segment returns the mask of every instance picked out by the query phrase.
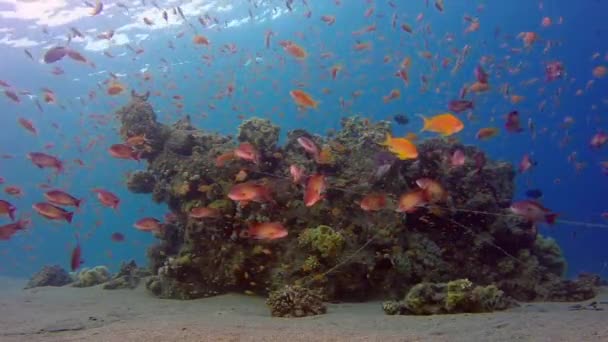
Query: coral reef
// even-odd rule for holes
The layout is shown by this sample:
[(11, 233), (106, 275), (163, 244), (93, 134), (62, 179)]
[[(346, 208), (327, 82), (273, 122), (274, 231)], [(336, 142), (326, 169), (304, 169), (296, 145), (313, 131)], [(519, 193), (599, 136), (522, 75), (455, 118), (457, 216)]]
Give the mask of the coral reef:
[[(576, 291), (562, 279), (566, 264), (556, 243), (537, 234), (533, 224), (519, 217), (506, 215), (513, 199), (515, 170), (511, 164), (489, 160), (477, 147), (463, 145), (455, 140), (436, 138), (416, 142), (419, 154), (416, 160), (398, 160), (382, 144), (390, 130), (390, 121), (373, 122), (356, 116), (342, 119), (342, 128), (323, 137), (299, 129), (287, 132), (285, 144), (279, 144), (279, 128), (266, 119), (253, 118), (242, 122), (236, 139), (196, 129), (187, 116), (171, 126), (157, 122), (153, 109), (142, 96), (135, 96), (130, 103), (117, 111), (123, 138), (144, 134), (149, 145), (141, 154), (147, 162), (147, 171), (132, 174), (128, 182), (130, 191), (150, 193), (154, 201), (167, 204), (175, 218), (155, 234), (160, 241), (148, 251), (153, 276), (145, 285), (155, 295), (165, 298), (190, 299), (234, 291), (264, 295), (289, 285), (303, 286), (315, 291), (324, 300), (366, 300), (372, 298), (401, 298), (419, 283), (443, 283), (465, 277), (475, 284), (492, 286), (517, 300), (539, 300), (555, 298), (574, 300), (591, 295), (591, 291)], [(448, 192), (436, 203), (405, 214), (395, 212), (397, 199), (403, 194), (418, 189), (417, 179), (431, 178)], [(300, 185), (292, 182), (290, 166), (302, 167), (306, 175), (322, 174), (329, 183), (319, 202), (308, 208), (303, 201), (306, 179)], [(238, 203), (228, 198), (228, 193), (244, 174), (246, 181), (266, 189), (271, 200)], [(257, 222), (281, 222), (289, 232), (285, 238), (269, 241), (252, 239), (248, 233), (250, 225)], [(377, 212), (362, 210), (358, 203), (369, 193), (385, 193), (388, 203), (385, 209)], [(254, 161), (236, 157), (238, 143), (250, 143), (257, 155)], [(196, 206), (219, 210), (217, 217), (201, 219), (191, 217), (190, 210)], [(449, 158), (458, 149), (465, 154), (465, 165), (453, 167)], [(306, 152), (298, 138), (306, 138), (318, 147), (318, 155)], [(489, 290), (478, 295), (495, 295)]]
[(139, 268), (133, 259), (129, 262), (123, 262), (118, 273), (116, 274), (108, 281), (101, 288), (109, 290), (118, 289), (126, 289), (124, 288), (132, 289), (136, 288), (139, 284), (141, 279), (151, 275), (149, 271), (145, 269)]
[(323, 303), (320, 296), (313, 291), (304, 287), (298, 286), (286, 286), (279, 290), (271, 292), (267, 300), (267, 304), (270, 308), (272, 317), (300, 317), (324, 314), (326, 311), (326, 307)]
[(74, 280), (70, 276), (67, 271), (58, 265), (53, 265), (51, 266), (45, 265), (41, 270), (32, 276), (24, 288), (27, 289), (36, 287), (49, 286), (63, 286), (69, 284)]
[(84, 268), (76, 274), (76, 281), (71, 285), (74, 287), (89, 287), (98, 285), (106, 282), (110, 279), (111, 275), (109, 271), (106, 266), (96, 266), (92, 268)]
[(506, 309), (514, 304), (511, 300), (506, 297), (503, 292), (493, 285), (483, 286), (475, 286), (472, 282), (467, 279), (459, 279), (445, 283), (420, 283), (411, 288), (402, 302), (390, 301), (383, 303), (382, 307), (386, 314), (390, 315), (401, 314), (424, 315), (462, 313), (466, 312), (471, 313), (488, 312)]

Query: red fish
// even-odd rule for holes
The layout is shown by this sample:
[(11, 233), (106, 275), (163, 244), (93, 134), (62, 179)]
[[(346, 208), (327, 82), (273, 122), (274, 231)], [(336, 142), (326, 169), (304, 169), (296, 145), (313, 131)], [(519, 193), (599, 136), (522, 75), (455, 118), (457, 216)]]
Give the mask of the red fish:
[(260, 156), (259, 153), (253, 145), (247, 142), (244, 142), (239, 145), (234, 151), (234, 155), (238, 158), (245, 160), (250, 161), (256, 164), (258, 164), (260, 160)]
[(71, 269), (72, 272), (76, 271), (84, 262), (82, 258), (82, 250), (79, 241), (77, 241), (77, 245), (74, 248), (71, 253), (70, 263)]
[(270, 194), (270, 189), (266, 186), (261, 184), (257, 184), (252, 182), (247, 182), (234, 185), (230, 190), (227, 196), (234, 201), (239, 202), (245, 204), (251, 201), (260, 203), (272, 201)]
[(37, 167), (42, 168), (54, 168), (59, 173), (63, 172), (63, 164), (61, 160), (54, 156), (39, 152), (30, 152), (27, 156)]
[(548, 209), (544, 207), (539, 203), (535, 201), (529, 200), (523, 200), (525, 201), (514, 202), (510, 207), (510, 209), (514, 214), (519, 215), (525, 218), (529, 221), (533, 223), (538, 222), (544, 222), (550, 224), (555, 224), (558, 214), (552, 212)]
[(377, 211), (381, 210), (385, 208), (387, 203), (387, 199), (386, 194), (382, 193), (372, 193), (374, 194), (369, 194), (364, 197), (359, 204), (360, 208), (365, 211)]
[(108, 151), (111, 156), (115, 158), (140, 161), (140, 154), (136, 151), (130, 146), (126, 144), (115, 144), (111, 145)]
[(17, 103), (20, 103), (20, 100), (17, 94), (13, 91), (9, 90), (5, 90), (5, 94), (8, 98)]
[(82, 200), (78, 199), (71, 195), (61, 190), (50, 190), (45, 193), (44, 196), (47, 201), (52, 204), (62, 206), (73, 206), (79, 208)]
[(53, 220), (62, 220), (71, 223), (73, 218), (73, 212), (69, 212), (61, 208), (46, 202), (38, 202), (40, 203), (35, 203), (32, 207), (38, 214), (48, 219)]
[(316, 161), (317, 160), (318, 160), (320, 153), (319, 149), (315, 142), (308, 138), (303, 136), (297, 138), (297, 142), (304, 148), (306, 152), (312, 154)]
[(6, 186), (4, 190), (5, 193), (10, 195), (19, 197), (23, 195), (23, 192), (21, 188), (17, 186), (12, 186), (12, 185), (10, 186)]
[(9, 240), (17, 231), (26, 229), (29, 225), (31, 223), (30, 220), (19, 220), (19, 221), (12, 223), (7, 224), (0, 226), (0, 240)]
[(253, 239), (264, 240), (273, 240), (283, 238), (287, 236), (288, 232), (286, 228), (279, 222), (263, 222), (265, 223), (250, 224), (248, 231), (249, 237)]
[(305, 176), (305, 172), (303, 168), (296, 165), (291, 165), (290, 168), (290, 174), (294, 183), (295, 184), (299, 184), (303, 181)]
[(27, 119), (23, 118), (19, 118), (18, 121), (19, 124), (28, 131), (34, 134), (35, 135), (37, 135), (37, 131), (33, 124), (33, 122)]
[(97, 197), (101, 204), (107, 207), (109, 207), (113, 209), (117, 209), (120, 202), (120, 199), (114, 194), (108, 191), (101, 189), (100, 190), (99, 188), (91, 190), (97, 194)]
[(225, 164), (227, 162), (235, 159), (235, 153), (232, 151), (220, 155), (215, 159), (215, 163), (217, 167), (223, 167)]
[(16, 209), (16, 207), (7, 201), (3, 200), (0, 200), (0, 216), (3, 215), (8, 215), (14, 222), (15, 218), (14, 216)]
[(608, 142), (608, 134), (607, 134), (603, 132), (597, 132), (592, 138), (590, 142), (590, 146), (594, 148), (599, 148), (601, 147)]
[(533, 161), (529, 155), (530, 154), (525, 154), (519, 164), (519, 171), (520, 173), (524, 173), (531, 169), (532, 167), (536, 165), (536, 162)]
[(220, 213), (218, 209), (206, 207), (195, 207), (190, 210), (189, 217), (198, 219), (209, 218), (216, 218), (220, 216)]
[(507, 118), (506, 120), (505, 127), (508, 132), (517, 133), (522, 132), (523, 130), (521, 126), (519, 115), (518, 111), (511, 111), (511, 112), (507, 114)]
[(325, 177), (320, 174), (315, 174), (310, 177), (308, 181), (305, 189), (304, 198), (304, 203), (307, 207), (311, 207), (324, 198), (323, 194), (326, 189), (326, 184)]
[(134, 225), (135, 228), (139, 230), (148, 232), (153, 231), (158, 232), (162, 229), (162, 225), (161, 221), (155, 218), (150, 217), (146, 217), (137, 221)]
[(125, 235), (119, 232), (113, 232), (111, 236), (111, 240), (114, 242), (123, 242), (125, 239)]
[(473, 109), (475, 104), (471, 101), (465, 100), (453, 100), (449, 102), (448, 106), (449, 110), (458, 113), (468, 110)]

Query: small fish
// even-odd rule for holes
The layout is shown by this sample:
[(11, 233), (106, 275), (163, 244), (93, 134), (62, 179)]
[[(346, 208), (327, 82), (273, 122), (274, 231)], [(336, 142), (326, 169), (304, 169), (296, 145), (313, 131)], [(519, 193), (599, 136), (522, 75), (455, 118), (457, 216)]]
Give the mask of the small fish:
[(319, 102), (313, 99), (311, 95), (304, 91), (297, 89), (290, 91), (290, 93), (289, 93), (291, 97), (298, 107), (305, 109), (310, 108), (317, 109), (319, 104)]
[(387, 134), (385, 140), (381, 145), (386, 146), (390, 152), (397, 156), (400, 160), (416, 159), (418, 156), (418, 152), (416, 147), (409, 139), (405, 138), (394, 138), (389, 134)]
[(318, 159), (320, 152), (319, 148), (318, 147), (313, 140), (304, 136), (302, 136), (298, 138), (297, 139), (298, 144), (304, 148), (304, 150), (310, 154), (312, 154), (316, 161)]
[(162, 228), (162, 224), (161, 221), (155, 218), (149, 217), (145, 217), (135, 222), (134, 227), (139, 230), (141, 231), (150, 232), (154, 231), (155, 232), (160, 232)]
[(140, 161), (140, 153), (135, 150), (130, 146), (126, 144), (115, 144), (111, 145), (108, 151), (111, 156), (118, 159), (123, 159)]
[(54, 156), (39, 152), (32, 152), (28, 153), (27, 157), (31, 160), (33, 164), (40, 168), (54, 168), (59, 173), (63, 172), (63, 162)]
[(303, 168), (299, 166), (295, 165), (291, 165), (289, 170), (294, 184), (301, 184), (303, 181), (305, 176), (305, 172)]
[(548, 209), (544, 207), (539, 203), (535, 201), (529, 200), (525, 200), (523, 201), (515, 202), (510, 206), (510, 210), (515, 214), (523, 217), (529, 221), (533, 223), (542, 222), (549, 224), (555, 224), (558, 214), (552, 212)]
[(190, 210), (189, 217), (197, 219), (210, 218), (216, 218), (220, 217), (220, 213), (218, 209), (206, 207), (195, 207)]
[(460, 113), (474, 108), (474, 104), (472, 101), (464, 100), (451, 100), (448, 105), (448, 109), (456, 113)]
[(71, 271), (73, 272), (77, 270), (84, 262), (82, 258), (82, 250), (79, 242), (78, 240), (76, 245), (73, 249), (71, 253), (70, 259), (70, 263)]
[(107, 207), (109, 207), (113, 209), (117, 209), (120, 202), (120, 199), (116, 195), (109, 191), (98, 188), (91, 190), (98, 195), (96, 196), (101, 203), (101, 204)]
[(403, 213), (412, 213), (418, 209), (419, 207), (424, 206), (427, 202), (425, 194), (423, 190), (415, 190), (404, 194), (400, 196), (398, 200), (396, 212)]
[(287, 236), (288, 232), (286, 228), (279, 222), (263, 222), (265, 223), (250, 224), (247, 232), (250, 238), (260, 240), (274, 240), (283, 238)]
[(450, 163), (452, 167), (457, 167), (461, 166), (465, 164), (466, 158), (464, 151), (461, 149), (456, 149), (452, 154), (450, 159)]
[(464, 125), (462, 121), (455, 116), (450, 113), (446, 113), (444, 114), (440, 114), (430, 118), (427, 118), (422, 115), (418, 115), (423, 119), (423, 127), (421, 131), (428, 131), (438, 133), (444, 136), (449, 136), (453, 134), (457, 133), (464, 129)]
[(499, 133), (499, 129), (494, 127), (486, 127), (479, 129), (475, 137), (480, 140), (486, 140), (494, 137), (498, 135)]
[(3, 225), (0, 226), (0, 240), (4, 240), (4, 241), (8, 240), (17, 232), (24, 229), (28, 228), (31, 222), (31, 221), (26, 219), (22, 219), (15, 222)]
[(19, 124), (25, 129), (35, 135), (37, 135), (37, 130), (34, 125), (32, 121), (24, 118), (19, 118), (18, 121)]
[(66, 211), (62, 208), (56, 206), (46, 202), (38, 202), (40, 203), (35, 203), (32, 207), (39, 215), (50, 220), (62, 220), (71, 223), (73, 218), (73, 212)]
[(245, 204), (249, 202), (256, 202), (260, 203), (273, 201), (270, 194), (270, 190), (267, 186), (250, 182), (245, 183), (240, 183), (233, 186), (228, 193), (228, 197), (232, 200), (241, 203)]
[(519, 171), (520, 173), (524, 173), (530, 170), (532, 167), (537, 165), (538, 164), (534, 161), (533, 161), (529, 154), (525, 154), (519, 164)]
[(518, 111), (512, 111), (507, 114), (507, 116), (505, 126), (506, 130), (509, 132), (514, 133), (518, 133), (523, 131), (520, 120)]
[(110, 237), (113, 242), (123, 242), (125, 239), (125, 235), (119, 232), (115, 232), (111, 234), (111, 237)]
[(409, 123), (409, 120), (407, 116), (403, 114), (398, 114), (393, 117), (393, 119), (400, 125), (405, 125)]
[(324, 193), (326, 189), (326, 181), (324, 176), (320, 174), (316, 174), (309, 177), (305, 190), (304, 195), (304, 203), (307, 207), (311, 207), (324, 198)]
[(58, 61), (62, 59), (67, 55), (68, 51), (69, 50), (65, 47), (61, 46), (57, 46), (51, 48), (47, 50), (43, 57), (44, 62), (48, 64), (57, 62)]
[(590, 146), (593, 148), (599, 148), (601, 147), (608, 142), (608, 134), (604, 132), (597, 132), (592, 138), (590, 142)]
[(243, 142), (234, 150), (234, 154), (237, 158), (252, 162), (255, 164), (259, 164), (260, 160), (260, 155), (256, 148), (252, 144), (247, 142)]
[(0, 200), (0, 216), (5, 215), (9, 216), (11, 220), (15, 221), (15, 217), (16, 207), (7, 201), (3, 200)]
[(290, 41), (284, 41), (280, 43), (282, 45), (285, 52), (299, 60), (307, 59), (308, 55), (308, 54), (306, 50), (297, 44), (294, 43)]
[(365, 211), (377, 211), (381, 210), (385, 208), (387, 204), (387, 198), (386, 194), (382, 193), (372, 193), (367, 195), (358, 203), (361, 209)]
[(47, 201), (52, 204), (62, 206), (73, 206), (79, 208), (83, 200), (78, 199), (64, 191), (60, 190), (51, 190), (44, 193), (44, 196)]

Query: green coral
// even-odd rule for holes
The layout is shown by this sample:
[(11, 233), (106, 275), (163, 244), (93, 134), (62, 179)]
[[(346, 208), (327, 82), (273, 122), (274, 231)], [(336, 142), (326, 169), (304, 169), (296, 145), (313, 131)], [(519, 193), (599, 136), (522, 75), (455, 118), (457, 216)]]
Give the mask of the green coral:
[(310, 228), (303, 231), (300, 235), (298, 239), (300, 246), (309, 248), (312, 251), (319, 254), (322, 258), (331, 259), (337, 258), (344, 248), (345, 240), (342, 234), (325, 225), (321, 225), (315, 228)]
[(447, 294), (445, 300), (445, 309), (450, 312), (464, 308), (467, 304), (469, 293), (474, 284), (467, 279), (458, 279), (447, 283)]
[(307, 273), (312, 272), (318, 269), (321, 265), (317, 257), (313, 255), (312, 255), (305, 259), (305, 260), (302, 266), (302, 270)]
[(89, 287), (101, 284), (107, 282), (110, 278), (110, 272), (106, 266), (96, 266), (92, 268), (85, 268), (80, 271), (76, 276), (77, 280), (72, 286), (77, 287)]

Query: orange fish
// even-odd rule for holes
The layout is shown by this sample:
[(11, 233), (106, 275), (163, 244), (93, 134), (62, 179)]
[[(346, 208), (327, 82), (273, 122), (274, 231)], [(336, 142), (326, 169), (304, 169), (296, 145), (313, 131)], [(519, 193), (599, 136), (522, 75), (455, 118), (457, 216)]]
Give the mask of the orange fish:
[(242, 142), (234, 151), (234, 156), (241, 159), (253, 162), (253, 163), (258, 164), (260, 160), (260, 156), (258, 151), (256, 149), (252, 144), (247, 142)]
[(608, 72), (608, 68), (604, 66), (598, 66), (593, 69), (592, 74), (595, 78), (604, 78)]
[(124, 144), (115, 144), (110, 146), (108, 150), (110, 155), (115, 158), (122, 159), (136, 160), (138, 161), (140, 160), (140, 156), (138, 152), (134, 150), (131, 146)]
[(387, 134), (385, 141), (380, 145), (387, 146), (388, 150), (397, 156), (400, 160), (416, 159), (418, 156), (418, 152), (416, 147), (409, 139), (403, 138), (392, 138), (391, 134)]
[(480, 140), (489, 139), (498, 135), (499, 133), (499, 129), (494, 127), (486, 127), (478, 130), (475, 137)]
[(468, 89), (469, 92), (480, 93), (488, 91), (490, 89), (490, 85), (488, 83), (476, 82), (472, 84)]
[(146, 217), (137, 221), (134, 225), (135, 228), (139, 230), (149, 232), (153, 231), (156, 232), (160, 232), (162, 227), (162, 224), (158, 219), (150, 217)]
[(127, 139), (125, 143), (126, 143), (126, 145), (134, 147), (135, 146), (140, 146), (149, 143), (148, 139), (147, 139), (145, 134), (141, 134), (141, 135), (132, 136), (128, 138)]
[(10, 186), (10, 185), (5, 187), (4, 192), (9, 195), (14, 196), (21, 197), (23, 194), (23, 192), (21, 188), (17, 186)]
[(303, 59), (307, 58), (308, 55), (305, 49), (298, 45), (292, 42), (286, 42), (283, 46), (284, 50), (289, 54), (298, 59)]
[(416, 184), (423, 190), (424, 194), (425, 200), (431, 203), (435, 203), (445, 201), (447, 197), (447, 193), (441, 185), (436, 181), (429, 178), (421, 178), (416, 180)]
[(52, 204), (62, 206), (69, 206), (80, 207), (82, 200), (78, 199), (71, 195), (61, 190), (50, 190), (45, 193), (44, 196), (47, 201)]
[(270, 190), (267, 186), (251, 182), (247, 182), (234, 185), (230, 190), (227, 196), (234, 201), (239, 202), (245, 204), (250, 201), (262, 203), (272, 201), (272, 198), (270, 194)]
[(323, 193), (326, 188), (326, 184), (325, 177), (320, 174), (315, 174), (310, 177), (307, 183), (304, 195), (304, 202), (307, 207), (311, 207), (312, 206), (324, 198)]
[(336, 19), (335, 16), (331, 15), (323, 15), (322, 17), (321, 15), (321, 20), (326, 23), (326, 24), (331, 26), (332, 25), (334, 24)]
[(197, 45), (209, 45), (210, 43), (208, 39), (204, 36), (200, 35), (195, 35), (193, 38), (193, 43)]
[(392, 89), (388, 95), (384, 96), (383, 95), (383, 99), (384, 103), (387, 103), (393, 100), (400, 98), (401, 94), (399, 90), (400, 89)]
[(333, 66), (332, 66), (330, 70), (330, 74), (331, 74), (333, 80), (335, 80), (336, 79), (338, 74), (342, 69), (343, 68), (342, 65), (338, 64), (337, 64)]
[(61, 208), (45, 202), (38, 202), (40, 203), (35, 203), (32, 207), (37, 213), (46, 218), (52, 220), (63, 220), (71, 224), (73, 216), (73, 212), (69, 212)]
[(417, 191), (412, 191), (404, 194), (399, 198), (397, 207), (396, 211), (402, 213), (410, 213), (414, 212), (417, 208), (426, 204), (426, 196), (423, 190), (415, 190)]
[(125, 90), (125, 86), (118, 82), (114, 81), (108, 85), (107, 90), (108, 95), (115, 96), (113, 95), (117, 95), (121, 93)]
[(120, 199), (114, 194), (108, 191), (101, 189), (98, 188), (96, 189), (91, 190), (96, 193), (99, 201), (105, 206), (110, 208), (117, 209), (120, 202)]
[(534, 32), (521, 32), (518, 36), (518, 38), (522, 39), (523, 43), (524, 43), (524, 47), (529, 47), (533, 44), (539, 39), (538, 35)]
[(253, 239), (264, 240), (273, 240), (283, 238), (287, 236), (288, 232), (286, 228), (279, 222), (266, 222), (262, 223), (253, 224), (249, 225), (248, 233), (249, 237)]
[(419, 115), (423, 120), (423, 127), (421, 131), (428, 131), (438, 133), (444, 136), (449, 136), (456, 133), (460, 132), (464, 127), (463, 122), (451, 113), (443, 113), (430, 118), (427, 118), (421, 115)]
[(514, 104), (518, 104), (524, 100), (524, 97), (519, 95), (511, 95), (510, 98), (511, 103)]
[(220, 213), (218, 209), (206, 207), (195, 207), (190, 210), (189, 217), (198, 219), (209, 218), (216, 218), (220, 216)]
[(247, 179), (248, 175), (246, 171), (242, 169), (235, 175), (235, 181), (237, 182), (241, 182)]
[(217, 167), (222, 167), (224, 166), (226, 162), (233, 160), (236, 158), (235, 153), (232, 151), (220, 155), (215, 159), (215, 163)]
[(374, 193), (366, 195), (359, 204), (360, 208), (366, 211), (376, 211), (381, 210), (385, 208), (387, 203), (387, 199), (386, 194), (382, 193)]
[(304, 91), (297, 89), (290, 91), (290, 95), (298, 107), (306, 109), (307, 108), (312, 108), (317, 109), (318, 107), (319, 102), (314, 100), (309, 94)]
[(29, 120), (24, 118), (19, 118), (18, 121), (19, 124), (28, 131), (35, 135), (37, 135), (37, 131), (32, 121)]

